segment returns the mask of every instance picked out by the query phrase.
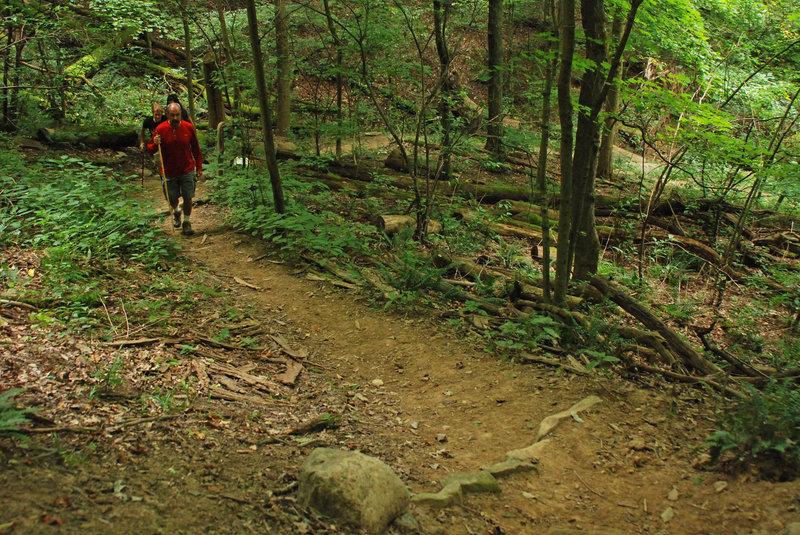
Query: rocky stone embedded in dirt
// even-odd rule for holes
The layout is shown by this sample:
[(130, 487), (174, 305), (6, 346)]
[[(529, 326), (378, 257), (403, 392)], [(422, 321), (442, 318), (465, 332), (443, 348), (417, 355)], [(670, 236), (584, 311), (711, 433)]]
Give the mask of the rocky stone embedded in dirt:
[(416, 517), (408, 511), (394, 520), (392, 524), (393, 532), (398, 533), (419, 534), (421, 531), (420, 525)]
[(390, 522), (406, 510), (410, 497), (409, 491), (392, 469), (379, 460), (357, 452), (344, 451), (328, 448), (316, 448), (302, 465), (299, 477), (298, 498), (301, 503), (314, 509), (322, 514), (355, 526), (371, 534), (381, 534)]

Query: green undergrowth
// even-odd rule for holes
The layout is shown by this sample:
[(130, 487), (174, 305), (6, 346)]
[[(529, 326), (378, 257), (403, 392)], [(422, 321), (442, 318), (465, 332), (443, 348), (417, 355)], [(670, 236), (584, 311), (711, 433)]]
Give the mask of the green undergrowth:
[(704, 445), (711, 453), (712, 461), (723, 469), (733, 471), (754, 468), (760, 478), (781, 481), (793, 480), (800, 475), (800, 391), (792, 380), (780, 382), (773, 379), (762, 391), (745, 383), (745, 396), (735, 402), (732, 407), (719, 411), (717, 421), (718, 429), (709, 437)]
[[(141, 272), (161, 271), (177, 257), (178, 246), (152, 224), (157, 217), (149, 205), (135, 199), (123, 177), (75, 157), (61, 156), (35, 161), (24, 160), (18, 153), (6, 152), (0, 154), (0, 247), (4, 252), (0, 269), (0, 296), (33, 303), (38, 309), (31, 319), (44, 326), (58, 320), (79, 329), (101, 326), (109, 311), (99, 312), (114, 295), (126, 285), (119, 282), (137, 278)], [(38, 250), (39, 265), (35, 269), (9, 261), (12, 250)]]

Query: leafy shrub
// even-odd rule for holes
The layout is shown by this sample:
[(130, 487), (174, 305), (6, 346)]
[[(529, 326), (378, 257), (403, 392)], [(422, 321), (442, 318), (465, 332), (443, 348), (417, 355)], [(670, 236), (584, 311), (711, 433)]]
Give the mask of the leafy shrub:
[(235, 227), (272, 243), (289, 257), (297, 257), (305, 253), (318, 254), (323, 257), (333, 257), (346, 258), (353, 255), (367, 254), (372, 240), (369, 236), (373, 231), (357, 223), (352, 223), (330, 210), (322, 209), (315, 211), (311, 208), (315, 205), (326, 206), (330, 204), (327, 191), (315, 196), (310, 193), (311, 185), (300, 183), (288, 176), (284, 177), (283, 183), (287, 206), (287, 214), (276, 213), (263, 195), (259, 177), (240, 172), (223, 183), (218, 183), (213, 195), (217, 201), (231, 208), (231, 218)]
[(153, 228), (151, 224), (157, 217), (147, 205), (134, 199), (128, 194), (129, 186), (105, 168), (96, 166), (77, 158), (65, 156), (32, 164), (23, 162), (19, 155), (6, 153), (0, 160), (0, 247), (9, 245), (62, 248), (89, 265), (93, 257), (108, 260), (114, 257), (127, 257), (152, 265), (174, 256), (177, 250), (175, 245), (164, 239), (161, 229)]
[(733, 408), (719, 412), (718, 428), (702, 446), (709, 448), (714, 462), (726, 467), (740, 469), (749, 466), (754, 466), (761, 478), (784, 481), (796, 478), (800, 473), (800, 390), (790, 381), (780, 382), (773, 380), (761, 392), (750, 385), (744, 384), (747, 395), (740, 399)]
[(491, 331), (489, 335), (490, 339), (489, 350), (499, 350), (503, 352), (527, 349), (532, 350), (542, 343), (549, 344), (557, 343), (561, 337), (561, 327), (563, 326), (548, 316), (531, 313), (514, 321), (508, 320), (501, 324), (498, 331)]
[(0, 394), (0, 434), (12, 434), (17, 431), (19, 425), (27, 421), (26, 415), (32, 411), (32, 409), (17, 409), (13, 401), (14, 397), (24, 391), (21, 389), (10, 389)]

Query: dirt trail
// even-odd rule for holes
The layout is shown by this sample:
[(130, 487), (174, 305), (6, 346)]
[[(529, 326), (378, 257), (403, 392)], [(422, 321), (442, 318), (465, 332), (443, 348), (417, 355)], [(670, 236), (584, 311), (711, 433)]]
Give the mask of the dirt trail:
[[(455, 473), (473, 472), (501, 461), (507, 451), (531, 445), (538, 422), (592, 394), (604, 401), (560, 424), (539, 459), (538, 472), (520, 472), (501, 479), (499, 494), (467, 494), (462, 504), (440, 510), (412, 505), (422, 535), (520, 534), (565, 533), (774, 535), (791, 522), (800, 522), (800, 482), (766, 483), (747, 475), (729, 476), (692, 468), (699, 446), (713, 429), (712, 397), (701, 389), (667, 383), (654, 377), (579, 376), (548, 367), (516, 364), (486, 353), (478, 332), (468, 336), (454, 332), (436, 310), (405, 316), (387, 312), (357, 292), (343, 289), (309, 267), (283, 264), (258, 242), (231, 230), (214, 204), (200, 204), (191, 217), (198, 235), (187, 238), (176, 232), (171, 237), (182, 244), (189, 271), (174, 275), (175, 285), (158, 296), (175, 300), (197, 299), (184, 318), (175, 318), (147, 333), (160, 343), (115, 349), (72, 333), (60, 338), (31, 326), (27, 311), (0, 331), (2, 383), (23, 384), (49, 421), (35, 423), (48, 433), (34, 434), (28, 449), (0, 444), (4, 470), (0, 470), (0, 533), (141, 534), (350, 533), (297, 506), (294, 491), (299, 467), (315, 446), (356, 449), (387, 462), (415, 493), (440, 491), (439, 481)], [(280, 399), (266, 397), (250, 385), (219, 372), (221, 366), (271, 378), (285, 366), (276, 338), (303, 355), (304, 369), (294, 387), (285, 387)], [(262, 349), (225, 348), (210, 342), (221, 325), (244, 318), (254, 324)], [(100, 400), (89, 395), (92, 371), (108, 370), (119, 354), (126, 367), (124, 381)], [(290, 437), (285, 431), (321, 413), (335, 416), (338, 428)], [(179, 384), (191, 384), (183, 399), (192, 401), (185, 407), (152, 406), (154, 393), (181, 392)], [(187, 348), (164, 340), (180, 332), (205, 339)], [(158, 179), (145, 181), (145, 195), (158, 200)], [(209, 384), (243, 400), (228, 401), (209, 393)], [(62, 433), (52, 432), (52, 425), (74, 427)], [(183, 288), (187, 278), (197, 280), (197, 288)], [(213, 293), (217, 286), (225, 298), (199, 296)], [(205, 184), (201, 183), (197, 198), (206, 198)], [(170, 234), (171, 217), (161, 223)]]
[[(605, 400), (580, 418), (566, 422), (554, 433), (552, 446), (543, 455), (538, 473), (516, 474), (502, 481), (500, 495), (468, 495), (463, 506), (437, 511), (421, 507), (414, 509), (427, 533), (474, 533), (475, 520), (488, 526), (488, 533), (542, 533), (551, 527), (607, 529), (619, 533), (777, 533), (784, 524), (800, 520), (800, 484), (772, 484), (692, 469), (697, 447), (711, 429), (712, 419), (699, 390), (643, 379), (654, 387), (601, 376), (585, 378), (550, 369), (510, 363), (484, 352), (480, 340), (449, 333), (444, 320), (433, 317), (401, 317), (381, 311), (362, 298), (337, 288), (314, 273), (271, 261), (260, 244), (228, 229), (215, 205), (198, 206), (192, 219), (199, 235), (189, 239), (181, 237), (187, 256), (224, 280), (242, 307), (254, 307), (256, 318), (266, 324), (279, 322), (294, 344), (308, 349), (311, 361), (321, 364), (320, 381), (354, 396), (348, 413), (342, 415), (359, 433), (345, 440), (349, 447), (359, 448), (388, 462), (415, 492), (436, 492), (440, 487), (437, 482), (453, 472), (471, 472), (502, 460), (506, 451), (533, 443), (533, 430), (542, 419), (593, 393)], [(233, 276), (264, 290), (257, 291), (233, 281)], [(300, 379), (299, 396), (309, 388)]]

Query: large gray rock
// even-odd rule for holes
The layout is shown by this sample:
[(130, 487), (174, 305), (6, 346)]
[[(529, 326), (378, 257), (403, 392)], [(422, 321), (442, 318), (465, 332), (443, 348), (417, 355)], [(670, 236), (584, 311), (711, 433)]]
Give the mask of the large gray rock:
[(327, 448), (316, 448), (302, 465), (299, 477), (298, 498), (303, 505), (309, 506), (324, 515), (352, 525), (370, 534), (381, 534), (390, 522), (405, 511), (410, 499), (409, 490), (394, 472), (385, 464), (379, 460), (360, 453)]

